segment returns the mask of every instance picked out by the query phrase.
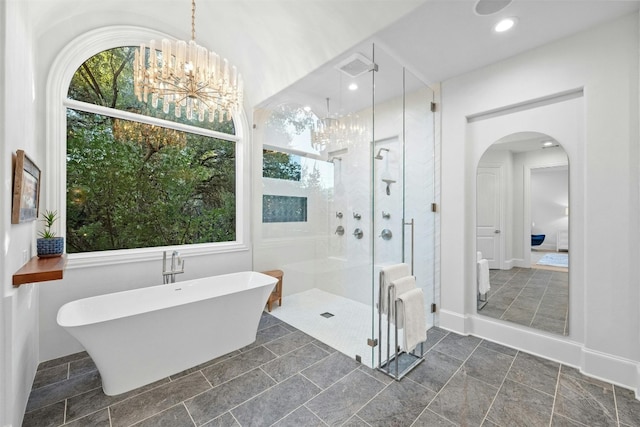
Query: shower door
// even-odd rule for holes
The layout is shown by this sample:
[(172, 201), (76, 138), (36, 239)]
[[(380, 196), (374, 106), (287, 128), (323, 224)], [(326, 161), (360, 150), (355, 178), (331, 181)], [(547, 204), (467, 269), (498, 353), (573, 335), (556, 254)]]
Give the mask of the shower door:
[[(376, 237), (373, 247), (372, 324), (378, 324), (377, 310), (380, 269), (386, 266), (403, 262), (409, 264), (417, 286), (423, 291), (425, 320), (428, 329), (435, 324), (432, 309), (435, 299), (436, 272), (435, 267), (435, 237), (436, 223), (435, 204), (435, 158), (434, 115), (432, 111), (433, 91), (382, 49), (374, 46), (373, 56), (378, 67), (372, 77), (374, 86), (373, 131), (374, 135), (371, 150), (372, 165), (371, 172), (373, 233)], [(374, 327), (371, 336), (379, 336), (379, 344), (383, 346), (382, 363), (386, 360), (386, 347), (387, 331), (385, 327), (378, 329)], [(372, 356), (377, 363), (378, 351)]]

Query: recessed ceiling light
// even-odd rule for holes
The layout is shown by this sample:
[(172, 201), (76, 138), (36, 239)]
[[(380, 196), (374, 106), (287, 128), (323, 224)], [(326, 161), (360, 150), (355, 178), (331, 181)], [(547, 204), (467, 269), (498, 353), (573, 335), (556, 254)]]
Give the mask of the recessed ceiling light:
[(510, 17), (511, 18), (506, 18), (500, 21), (495, 25), (494, 30), (494, 31), (499, 33), (507, 31), (514, 27), (516, 23), (516, 18)]
[(352, 91), (354, 91), (358, 89), (358, 85), (355, 83), (351, 83), (350, 85), (349, 83), (348, 89)]
[(546, 141), (541, 144), (545, 147), (549, 147), (554, 145), (555, 144), (551, 141)]

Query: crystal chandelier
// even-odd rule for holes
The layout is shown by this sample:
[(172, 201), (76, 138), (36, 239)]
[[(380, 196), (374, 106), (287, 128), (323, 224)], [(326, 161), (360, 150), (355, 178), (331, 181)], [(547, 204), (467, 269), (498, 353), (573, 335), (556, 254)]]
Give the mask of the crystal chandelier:
[(329, 98), (327, 98), (327, 117), (317, 120), (311, 135), (311, 143), (313, 148), (318, 151), (322, 152), (326, 150), (329, 145), (335, 148), (341, 148), (350, 145), (356, 144), (360, 138), (365, 134), (365, 128), (357, 115), (351, 113), (338, 119), (331, 117), (329, 110)]
[(147, 103), (150, 95), (152, 107), (157, 108), (160, 100), (163, 112), (167, 115), (173, 105), (175, 117), (182, 117), (183, 113), (190, 121), (196, 116), (202, 123), (207, 115), (211, 123), (217, 113), (219, 122), (230, 119), (233, 113), (242, 108), (243, 92), (243, 84), (242, 79), (235, 66), (229, 66), (227, 59), (222, 59), (215, 53), (195, 43), (195, 0), (192, 0), (191, 42), (162, 39), (160, 47), (156, 46), (155, 40), (151, 40), (148, 49), (143, 43), (135, 53), (134, 64), (134, 92), (139, 101)]

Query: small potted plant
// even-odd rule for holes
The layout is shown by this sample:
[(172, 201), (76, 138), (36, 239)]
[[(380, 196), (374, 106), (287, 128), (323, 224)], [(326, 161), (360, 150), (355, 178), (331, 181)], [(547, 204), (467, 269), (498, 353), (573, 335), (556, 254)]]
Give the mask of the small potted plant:
[(38, 257), (54, 257), (61, 256), (64, 251), (64, 237), (56, 237), (55, 233), (51, 229), (56, 220), (58, 219), (56, 211), (47, 211), (42, 214), (42, 220), (45, 224), (44, 230), (39, 232), (39, 237), (37, 240), (37, 253)]

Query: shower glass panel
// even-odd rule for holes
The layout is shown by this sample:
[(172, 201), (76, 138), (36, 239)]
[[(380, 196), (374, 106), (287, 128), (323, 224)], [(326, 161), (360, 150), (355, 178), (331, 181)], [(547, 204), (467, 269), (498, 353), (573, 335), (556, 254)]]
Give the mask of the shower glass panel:
[[(434, 94), (389, 55), (368, 42), (352, 49), (261, 104), (254, 112), (254, 169), (263, 168), (263, 174), (256, 174), (253, 183), (253, 239), (254, 269), (259, 271), (278, 269), (284, 271), (282, 308), (274, 304), (271, 314), (314, 338), (371, 367), (377, 366), (377, 349), (370, 344), (378, 336), (376, 311), (379, 272), (382, 266), (412, 260), (418, 285), (424, 290), (427, 326), (434, 323), (430, 308), (434, 295), (434, 214), (428, 209), (434, 201), (433, 113), (429, 109)], [(286, 333), (274, 325), (273, 334)], [(414, 221), (413, 232), (408, 224), (412, 217)]]
[[(435, 294), (435, 213), (430, 211), (435, 199), (434, 113), (430, 110), (434, 92), (382, 49), (374, 47), (375, 61), (379, 69), (374, 75), (374, 129), (372, 179), (372, 204), (374, 233), (377, 237), (374, 246), (373, 260), (374, 268), (372, 288), (374, 292), (374, 301), (378, 301), (379, 273), (381, 268), (402, 262), (409, 264), (417, 286), (423, 291), (425, 320), (428, 329), (435, 324), (431, 308)], [(387, 353), (386, 342), (387, 336), (386, 321), (382, 316), (382, 328), (375, 334), (381, 336), (382, 352), (382, 362), (386, 361)], [(378, 322), (377, 310), (372, 306), (373, 324)], [(392, 339), (389, 347), (394, 348), (394, 343)]]

